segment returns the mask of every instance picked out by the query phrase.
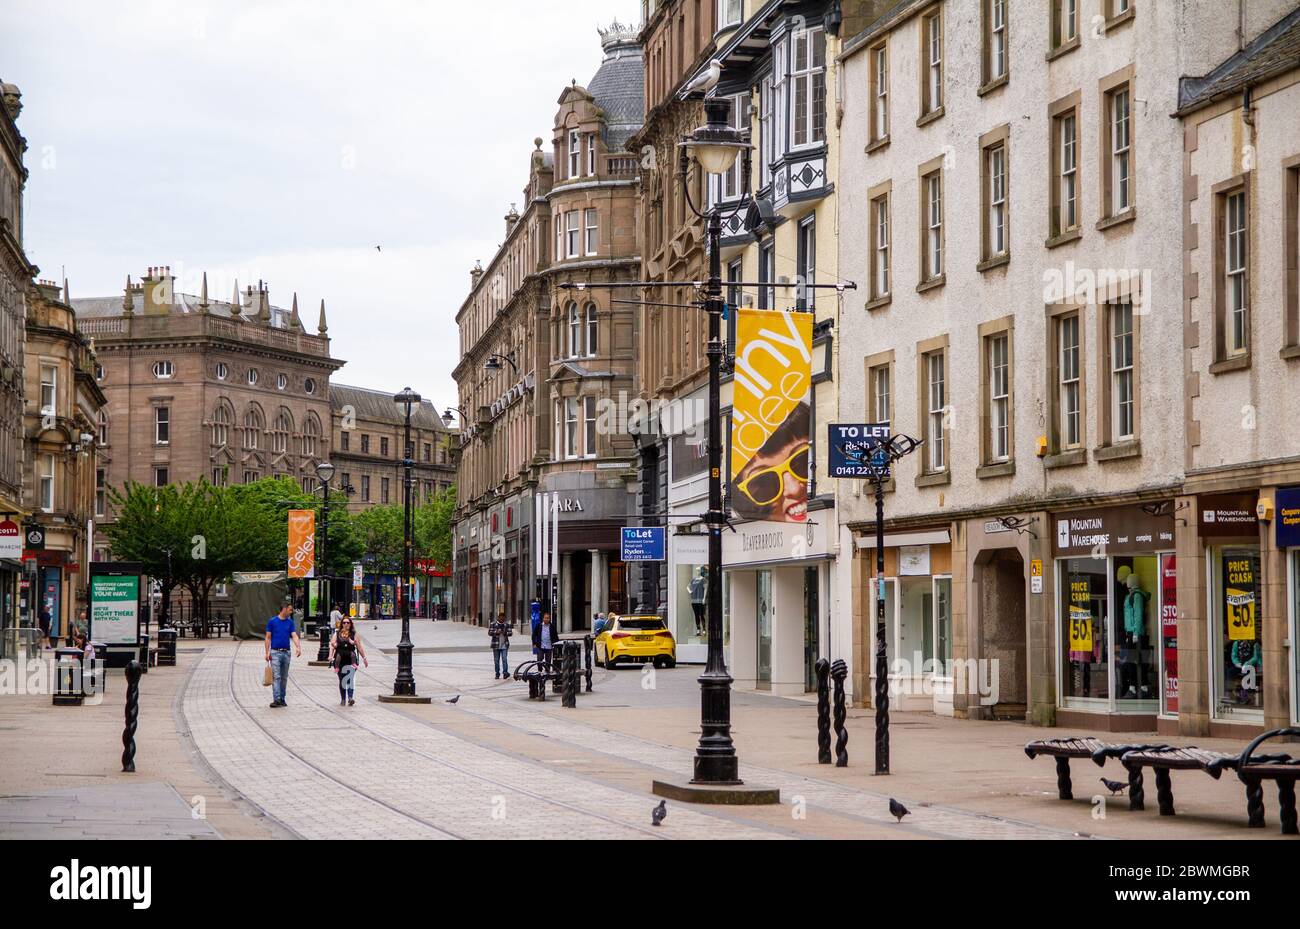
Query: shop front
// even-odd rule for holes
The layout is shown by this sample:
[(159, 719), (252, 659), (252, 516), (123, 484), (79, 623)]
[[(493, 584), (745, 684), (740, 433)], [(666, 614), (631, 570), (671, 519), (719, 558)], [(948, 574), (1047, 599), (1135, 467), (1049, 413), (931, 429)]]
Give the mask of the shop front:
[(546, 478), (544, 491), (550, 494), (556, 508), (553, 518), (558, 519), (559, 580), (557, 626), (560, 633), (592, 630), (597, 613), (627, 613), (629, 604), (627, 565), (621, 561), (621, 530), (632, 521), (632, 495), (623, 481), (607, 482), (595, 472), (557, 472)]
[[(953, 589), (951, 535), (947, 527), (885, 535), (884, 584), (885, 621), (891, 708), (906, 711), (928, 711), (953, 716)], [(864, 683), (864, 699), (874, 695), (876, 684), (875, 648), (878, 613), (875, 587), (876, 567), (876, 538), (872, 531), (858, 537), (857, 566), (861, 579), (861, 598), (855, 606), (859, 621), (860, 678)]]
[(1175, 732), (1178, 707), (1178, 581), (1173, 500), (1051, 513), (1055, 569), (1058, 725), (1091, 727), (1121, 731), (1150, 731), (1159, 728)]
[(1297, 644), (1300, 640), (1300, 487), (1282, 487), (1276, 491), (1276, 543), (1286, 562), (1287, 582), (1286, 593), (1290, 647), (1288, 659), (1291, 688), (1291, 721), (1293, 725), (1300, 725), (1300, 660), (1297, 656)]
[[(811, 511), (806, 522), (762, 521), (742, 524), (723, 535), (724, 604), (724, 647), (730, 647), (730, 669), (737, 689), (766, 691), (778, 695), (795, 695), (816, 691), (815, 662), (821, 657), (834, 657), (829, 639), (829, 596), (834, 584), (835, 510), (827, 508)], [(707, 582), (698, 592), (707, 595)], [(686, 593), (694, 599), (693, 586)]]

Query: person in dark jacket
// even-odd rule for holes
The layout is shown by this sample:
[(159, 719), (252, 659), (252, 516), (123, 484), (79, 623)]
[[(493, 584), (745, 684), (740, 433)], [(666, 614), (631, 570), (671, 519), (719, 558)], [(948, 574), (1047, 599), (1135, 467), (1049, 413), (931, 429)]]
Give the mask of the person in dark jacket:
[(507, 621), (504, 616), (500, 616), (489, 625), (489, 631), (494, 662), (494, 679), (509, 678), (509, 665), (508, 661), (509, 641), (513, 630), (512, 624)]
[(551, 622), (551, 616), (549, 612), (543, 612), (541, 622), (533, 629), (532, 643), (541, 668), (545, 672), (549, 673), (551, 666), (552, 655), (557, 639), (556, 631)]

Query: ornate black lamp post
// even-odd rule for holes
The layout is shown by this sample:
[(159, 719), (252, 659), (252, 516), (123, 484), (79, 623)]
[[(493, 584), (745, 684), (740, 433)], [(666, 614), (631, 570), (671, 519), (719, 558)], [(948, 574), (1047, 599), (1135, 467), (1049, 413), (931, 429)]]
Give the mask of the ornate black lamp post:
[(708, 357), (710, 418), (708, 443), (709, 471), (707, 516), (709, 580), (707, 591), (707, 620), (708, 636), (706, 669), (699, 679), (701, 690), (701, 736), (695, 756), (693, 784), (720, 786), (741, 784), (737, 758), (730, 730), (730, 691), (733, 680), (727, 670), (723, 650), (722, 609), (722, 533), (727, 525), (722, 496), (721, 419), (717, 412), (721, 408), (722, 320), (724, 308), (721, 262), (722, 211), (716, 205), (703, 214), (692, 202), (687, 178), (690, 155), (694, 155), (704, 173), (717, 176), (731, 169), (743, 151), (744, 191), (749, 187), (751, 145), (745, 135), (729, 126), (731, 101), (723, 97), (705, 100), (706, 124), (680, 143), (680, 174), (687, 203), (695, 215), (706, 221), (709, 274), (703, 294), (709, 325)]
[(917, 449), (923, 443), (904, 434), (883, 439), (847, 453), (845, 457), (868, 470), (868, 479), (874, 487), (876, 510), (876, 586), (877, 616), (875, 666), (876, 683), (875, 688), (876, 722), (875, 741), (875, 775), (889, 775), (889, 690), (884, 583), (884, 484), (889, 481), (893, 464)]
[[(327, 462), (319, 462), (316, 467), (316, 474), (322, 486), (323, 499), (322, 508), (321, 539), (318, 563), (320, 567), (320, 579), (318, 583), (318, 598), (321, 602), (318, 619), (319, 643), (317, 662), (327, 664), (329, 657), (329, 647), (331, 632), (329, 617), (332, 603), (332, 593), (328, 563), (329, 485), (335, 473), (335, 466)], [(323, 598), (319, 592), (321, 583), (324, 588)]]
[(411, 490), (413, 459), (411, 439), (411, 426), (412, 408), (420, 403), (421, 397), (408, 387), (394, 397), (394, 401), (405, 408), (403, 458), (404, 480), (403, 495), (404, 521), (403, 525), (404, 541), (401, 583), (401, 599), (400, 612), (402, 624), (401, 640), (398, 645), (398, 669), (394, 685), (393, 696), (397, 698), (416, 698), (416, 687), (413, 671), (413, 644), (410, 638), (410, 596), (409, 583), (412, 559), (412, 503)]

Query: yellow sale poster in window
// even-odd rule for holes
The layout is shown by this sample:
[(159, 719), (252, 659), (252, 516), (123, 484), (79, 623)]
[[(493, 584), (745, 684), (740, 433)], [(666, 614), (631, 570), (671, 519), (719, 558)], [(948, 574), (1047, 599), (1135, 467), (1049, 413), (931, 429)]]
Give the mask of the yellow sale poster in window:
[(1071, 605), (1070, 610), (1069, 635), (1071, 652), (1093, 652), (1094, 648), (1092, 615), (1088, 609)]
[(737, 313), (731, 442), (732, 507), (743, 519), (806, 523), (811, 455), (810, 445), (813, 313), (741, 309)]
[(314, 577), (314, 548), (315, 512), (311, 510), (290, 510), (288, 516), (288, 578), (297, 579)]

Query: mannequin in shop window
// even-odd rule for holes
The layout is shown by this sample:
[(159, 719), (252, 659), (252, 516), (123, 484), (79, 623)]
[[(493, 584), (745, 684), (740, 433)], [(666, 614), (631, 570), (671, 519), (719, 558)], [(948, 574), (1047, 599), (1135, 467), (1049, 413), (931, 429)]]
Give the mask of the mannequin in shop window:
[(695, 635), (702, 638), (705, 634), (707, 625), (706, 608), (708, 589), (708, 567), (701, 567), (689, 583), (688, 589), (696, 626)]
[(1122, 566), (1118, 573), (1118, 580), (1128, 588), (1123, 605), (1123, 629), (1120, 652), (1120, 697), (1128, 699), (1148, 699), (1154, 696), (1151, 684), (1149, 663), (1145, 657), (1152, 653), (1147, 623), (1148, 610), (1151, 594), (1141, 588), (1139, 575), (1127, 566)]

